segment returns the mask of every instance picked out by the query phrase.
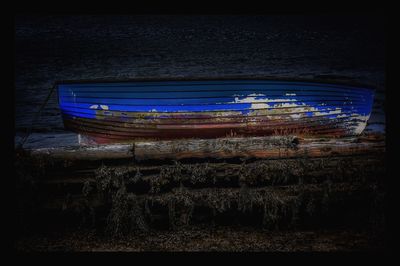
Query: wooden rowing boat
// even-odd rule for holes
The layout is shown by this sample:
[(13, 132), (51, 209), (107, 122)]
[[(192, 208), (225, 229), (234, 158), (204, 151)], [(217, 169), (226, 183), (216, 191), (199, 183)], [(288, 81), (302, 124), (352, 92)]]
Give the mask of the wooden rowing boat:
[(374, 92), (371, 88), (357, 86), (299, 81), (243, 80), (212, 80), (184, 81), (138, 81), (116, 82), (61, 82), (57, 84), (59, 103), (65, 127), (80, 134), (94, 138), (99, 143), (104, 142), (108, 143), (141, 140), (192, 138), (214, 138), (232, 136), (257, 136), (294, 134), (301, 135), (345, 136), (358, 135), (364, 130), (372, 108)]

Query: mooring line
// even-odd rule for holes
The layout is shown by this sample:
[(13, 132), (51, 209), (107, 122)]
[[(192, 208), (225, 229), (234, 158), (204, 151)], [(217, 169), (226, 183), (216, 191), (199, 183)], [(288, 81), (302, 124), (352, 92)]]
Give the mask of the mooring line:
[(34, 119), (33, 117), (32, 122), (29, 128), (28, 129), (26, 134), (21, 141), (18, 146), (17, 149), (21, 149), (32, 132), (33, 126), (37, 121), (40, 116), (41, 113), (44, 108), (49, 100), (56, 86), (54, 83), (53, 87), (51, 87), (49, 92), (45, 100), (39, 109), (36, 113)]

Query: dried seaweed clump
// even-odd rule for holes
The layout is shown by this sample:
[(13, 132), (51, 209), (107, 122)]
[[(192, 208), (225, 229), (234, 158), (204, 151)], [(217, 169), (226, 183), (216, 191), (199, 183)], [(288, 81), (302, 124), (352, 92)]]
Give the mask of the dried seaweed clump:
[(283, 160), (264, 160), (246, 164), (242, 164), (238, 171), (239, 177), (239, 181), (243, 184), (251, 186), (266, 185), (285, 185), (297, 183), (303, 183), (303, 180), (306, 175), (309, 165), (301, 162), (303, 161)]
[(181, 183), (184, 177), (184, 169), (183, 165), (179, 162), (175, 160), (174, 165), (170, 166), (163, 166), (160, 168), (160, 172), (158, 178), (151, 179), (150, 182), (150, 193), (154, 194), (159, 193), (164, 186), (172, 182), (179, 183)]
[(254, 211), (254, 208), (260, 208), (262, 211), (262, 226), (269, 229), (278, 229), (282, 225), (295, 225), (298, 219), (300, 204), (301, 206), (301, 198), (296, 195), (292, 196), (270, 189), (253, 190), (243, 187), (240, 191), (238, 199), (238, 210), (243, 212), (250, 211)]
[(194, 203), (192, 198), (188, 190), (184, 187), (177, 188), (179, 189), (174, 189), (171, 197), (169, 197), (168, 206), (169, 222), (172, 229), (182, 228), (188, 226), (190, 223), (194, 208)]
[(162, 189), (169, 184), (174, 184), (178, 186), (187, 185), (196, 185), (215, 184), (216, 180), (216, 169), (212, 167), (207, 163), (187, 164), (183, 164), (179, 162), (175, 161), (174, 165), (161, 167), (160, 172), (158, 178), (151, 179), (150, 182), (151, 188), (149, 192), (153, 194), (161, 192)]
[(199, 184), (205, 184), (211, 181), (214, 185), (216, 182), (216, 169), (212, 167), (210, 167), (209, 163), (200, 164), (199, 162), (199, 164), (195, 164), (189, 165), (186, 166), (186, 171), (188, 175), (190, 183), (194, 185)]
[(106, 232), (112, 236), (122, 236), (138, 230), (149, 230), (145, 220), (142, 201), (135, 195), (127, 192), (126, 185), (129, 175), (128, 169), (110, 168), (111, 167), (101, 166), (96, 172), (96, 186), (98, 191), (102, 193), (104, 199), (108, 204), (110, 208), (110, 211), (107, 218), (106, 227)]

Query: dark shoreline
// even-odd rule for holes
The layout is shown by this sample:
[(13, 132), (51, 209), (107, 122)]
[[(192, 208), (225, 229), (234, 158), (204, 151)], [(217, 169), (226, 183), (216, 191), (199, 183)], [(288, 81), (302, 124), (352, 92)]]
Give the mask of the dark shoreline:
[[(270, 158), (232, 158), (165, 160), (150, 160), (138, 161), (134, 159), (134, 152), (120, 152), (121, 158), (110, 152), (101, 154), (89, 153), (85, 150), (31, 151), (20, 151), (17, 161), (18, 176), (19, 225), (18, 250), (36, 250), (31, 244), (42, 250), (125, 250), (149, 250), (152, 244), (139, 239), (150, 237), (156, 243), (155, 250), (262, 250), (267, 251), (284, 250), (288, 251), (343, 250), (383, 250), (385, 216), (383, 209), (385, 161), (384, 156), (384, 138), (369, 137), (349, 141), (358, 145), (375, 144), (357, 154), (351, 147), (351, 155), (327, 149), (332, 141), (326, 140), (320, 149), (328, 153), (320, 157), (298, 155), (293, 158)], [(175, 243), (168, 248), (162, 246), (173, 239), (192, 235), (199, 236), (200, 240), (192, 239), (190, 243)], [(236, 238), (244, 242), (230, 247), (228, 243)], [(266, 146), (284, 145), (287, 141), (280, 144), (275, 141)], [(219, 228), (218, 237), (213, 239), (214, 229)], [(239, 232), (232, 240), (231, 230)], [(111, 239), (115, 245), (108, 245), (106, 239)], [(280, 246), (282, 242), (288, 242), (288, 247)], [(250, 230), (250, 236), (242, 230)], [(291, 146), (283, 149), (297, 149)], [(293, 233), (297, 236), (292, 240)], [(80, 231), (84, 237), (80, 238)]]
[(136, 236), (126, 236), (122, 238), (112, 239), (100, 236), (95, 232), (88, 230), (77, 230), (49, 235), (34, 235), (22, 238), (15, 243), (16, 252), (112, 252), (177, 252), (182, 251), (186, 252), (201, 251), (244, 252), (338, 252), (343, 251), (350, 252), (383, 252), (386, 248), (382, 234), (366, 230), (350, 230), (346, 229), (311, 231), (291, 231), (271, 232), (252, 228), (234, 227), (218, 227), (213, 229), (209, 228), (190, 228), (172, 232), (166, 231), (153, 231), (144, 235)]

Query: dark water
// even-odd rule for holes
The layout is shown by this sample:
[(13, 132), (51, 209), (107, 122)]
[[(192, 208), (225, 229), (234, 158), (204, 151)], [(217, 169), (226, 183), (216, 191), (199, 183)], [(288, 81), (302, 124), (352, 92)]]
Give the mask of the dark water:
[[(383, 18), (371, 16), (292, 16), (22, 16), (16, 17), (15, 43), (16, 47), (15, 63), (16, 85), (16, 144), (30, 126), (35, 115), (47, 96), (54, 82), (58, 80), (147, 78), (206, 77), (214, 78), (231, 76), (293, 78), (315, 78), (332, 75), (344, 77), (374, 86), (378, 88), (374, 110), (366, 130), (384, 131), (385, 46)], [(55, 92), (41, 113), (40, 119), (33, 125), (33, 132), (24, 147), (44, 147), (77, 144), (77, 135), (64, 131)]]

